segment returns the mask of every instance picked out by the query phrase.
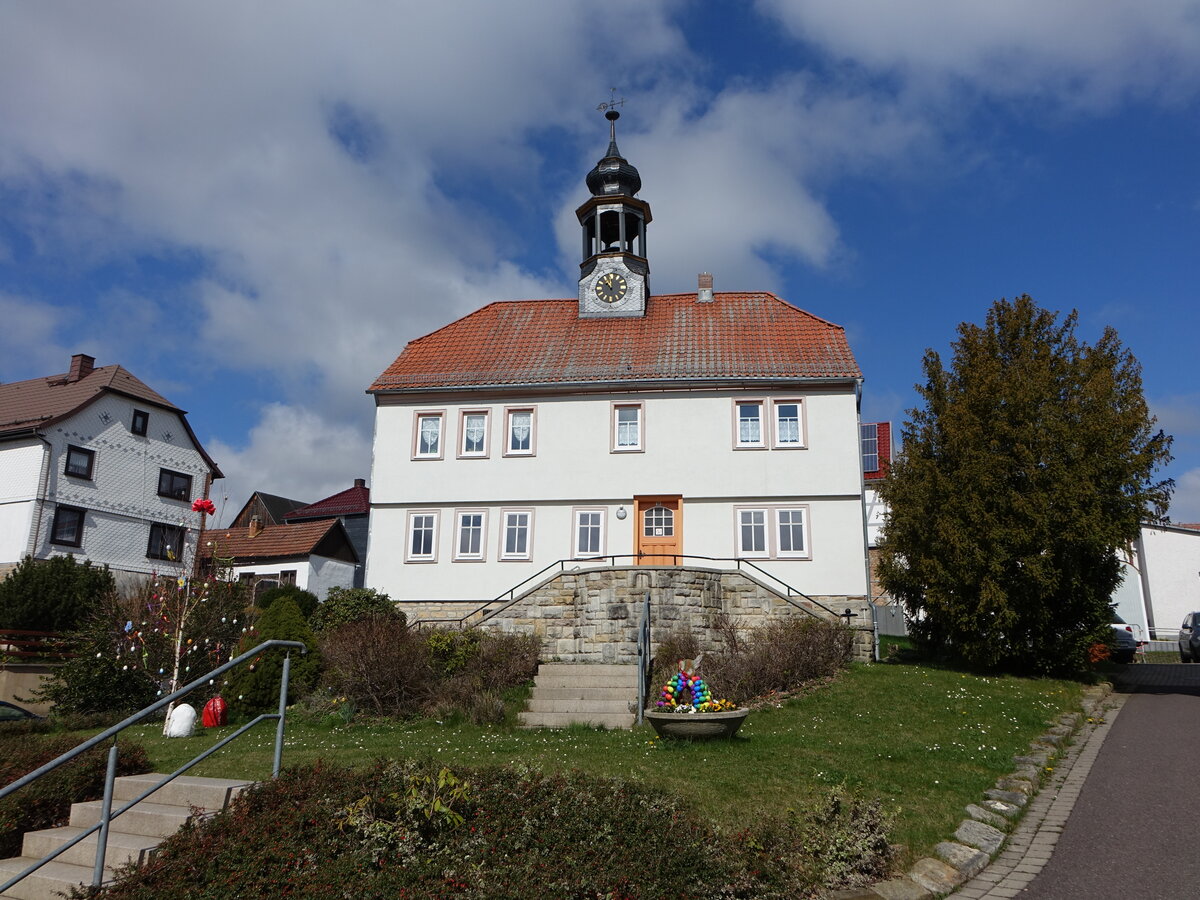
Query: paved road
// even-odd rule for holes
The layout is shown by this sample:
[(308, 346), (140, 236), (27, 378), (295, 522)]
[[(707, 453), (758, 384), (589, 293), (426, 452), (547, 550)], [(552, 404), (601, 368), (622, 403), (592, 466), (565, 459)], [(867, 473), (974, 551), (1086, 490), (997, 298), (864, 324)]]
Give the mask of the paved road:
[(1050, 860), (1019, 897), (1023, 900), (1189, 900), (1200, 897), (1200, 665), (1132, 665), (1124, 667), (1115, 689), (1129, 695), (1104, 742)]

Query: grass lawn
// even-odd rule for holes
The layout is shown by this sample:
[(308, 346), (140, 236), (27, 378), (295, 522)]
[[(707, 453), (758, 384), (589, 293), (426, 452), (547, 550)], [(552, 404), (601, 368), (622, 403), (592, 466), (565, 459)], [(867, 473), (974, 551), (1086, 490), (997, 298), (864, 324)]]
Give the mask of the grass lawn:
[[(405, 723), (352, 721), (349, 725), (320, 727), (289, 720), (284, 766), (322, 758), (347, 765), (363, 764), (380, 757), (430, 756), (450, 766), (514, 762), (554, 770), (578, 769), (601, 775), (631, 778), (664, 785), (682, 794), (723, 827), (736, 829), (764, 813), (783, 813), (834, 785), (843, 784), (868, 797), (880, 797), (896, 818), (892, 839), (920, 854), (953, 833), (967, 803), (977, 801), (998, 776), (1012, 771), (1012, 759), (1058, 714), (1078, 707), (1081, 687), (1074, 682), (974, 676), (919, 664), (856, 665), (832, 684), (778, 707), (754, 712), (732, 741), (687, 743), (657, 740), (649, 726), (629, 732), (575, 728), (558, 731), (525, 731), (508, 728), (441, 724), (428, 720)], [(266, 723), (198, 767), (192, 774), (262, 779), (270, 773), (275, 723)], [(187, 739), (164, 739), (158, 726), (131, 729), (130, 738), (143, 744), (158, 771), (171, 771), (231, 729), (214, 729)]]

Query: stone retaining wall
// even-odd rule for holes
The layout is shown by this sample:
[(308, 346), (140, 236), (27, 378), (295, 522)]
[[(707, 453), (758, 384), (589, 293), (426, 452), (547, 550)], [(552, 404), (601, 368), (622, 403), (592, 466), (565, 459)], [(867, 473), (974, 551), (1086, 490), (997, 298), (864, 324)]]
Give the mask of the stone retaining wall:
[[(472, 624), (520, 633), (535, 634), (543, 638), (546, 656), (572, 662), (634, 663), (637, 659), (637, 632), (644, 598), (650, 597), (652, 638), (656, 640), (683, 626), (694, 632), (705, 650), (720, 650), (725, 643), (720, 624), (727, 619), (739, 629), (751, 629), (778, 615), (807, 615), (771, 588), (741, 572), (687, 567), (654, 567), (636, 566), (564, 572), (522, 596), (507, 608), (477, 617)], [(854, 659), (871, 660), (873, 643), (870, 611), (864, 597), (824, 596), (813, 598), (839, 614), (847, 608), (856, 613)], [(404, 604), (412, 620), (465, 615), (477, 606), (473, 604)], [(798, 601), (805, 609), (823, 619), (834, 618), (817, 604)]]

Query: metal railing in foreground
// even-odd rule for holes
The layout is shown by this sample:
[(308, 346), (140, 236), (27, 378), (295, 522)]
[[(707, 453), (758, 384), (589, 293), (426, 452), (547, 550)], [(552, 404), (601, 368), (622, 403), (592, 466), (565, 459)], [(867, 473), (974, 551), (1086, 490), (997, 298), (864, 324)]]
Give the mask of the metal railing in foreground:
[(845, 618), (845, 614), (838, 612), (790, 585), (750, 560), (738, 557), (726, 558), (681, 554), (624, 554), (580, 559), (561, 559), (551, 563), (492, 599), (484, 602), (462, 617), (432, 617), (418, 620), (411, 624), (418, 628), (428, 625), (452, 625), (460, 628), (465, 627), (476, 615), (481, 617), (471, 625), (481, 624), (523, 599), (529, 592), (518, 593), (528, 586), (533, 589), (542, 585), (532, 583), (553, 571), (553, 575), (543, 579), (546, 583), (561, 574), (598, 568), (616, 568), (619, 560), (628, 560), (630, 565), (680, 567), (683, 560), (698, 560), (717, 563), (733, 563), (736, 570), (749, 569), (779, 586), (772, 588), (788, 603), (806, 614), (816, 617), (816, 613), (802, 604), (798, 598), (836, 618)]
[(650, 595), (648, 590), (642, 602), (642, 608), (638, 631), (637, 651), (638, 655), (638, 705), (636, 721), (639, 726), (644, 723), (644, 713), (648, 698), (650, 679), (652, 674), (653, 658), (651, 636), (651, 616)]
[(99, 887), (102, 881), (110, 822), (161, 788), (263, 721), (277, 720), (272, 777), (277, 777), (280, 771), (285, 727), (286, 703), (290, 674), (290, 651), (284, 657), (278, 711), (274, 714), (261, 714), (194, 758), (118, 809), (112, 811), (112, 799), (118, 752), (116, 735), (125, 729), (140, 722), (218, 676), (272, 648), (299, 649), (303, 655), (306, 651), (305, 644), (296, 641), (270, 640), (261, 644), (140, 711), (0, 790), (0, 800), (111, 738), (113, 743), (109, 750), (100, 821), (93, 826), (0, 885), (0, 895), (69, 849), (97, 832), (99, 836), (93, 873), (92, 887)]

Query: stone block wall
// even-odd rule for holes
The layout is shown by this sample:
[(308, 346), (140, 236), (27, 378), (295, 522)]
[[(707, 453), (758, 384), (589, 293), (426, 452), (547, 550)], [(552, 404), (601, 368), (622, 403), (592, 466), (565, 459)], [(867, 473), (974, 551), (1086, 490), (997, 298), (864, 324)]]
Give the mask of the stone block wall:
[[(725, 643), (721, 625), (726, 619), (739, 629), (751, 629), (776, 616), (807, 615), (769, 587), (739, 571), (677, 567), (638, 567), (606, 568), (564, 573), (533, 589), (505, 609), (478, 618), (472, 623), (483, 627), (537, 635), (543, 639), (545, 657), (574, 662), (634, 663), (637, 659), (637, 633), (646, 596), (650, 598), (652, 642), (682, 627), (694, 632), (705, 650), (719, 651)], [(872, 659), (873, 641), (870, 612), (865, 597), (819, 597), (813, 598), (839, 614), (847, 609), (857, 614), (853, 621), (856, 632), (854, 658), (865, 661)], [(475, 607), (451, 611), (456, 604), (404, 604), (413, 619), (463, 615)], [(817, 604), (798, 601), (805, 609), (823, 619), (834, 618)]]

